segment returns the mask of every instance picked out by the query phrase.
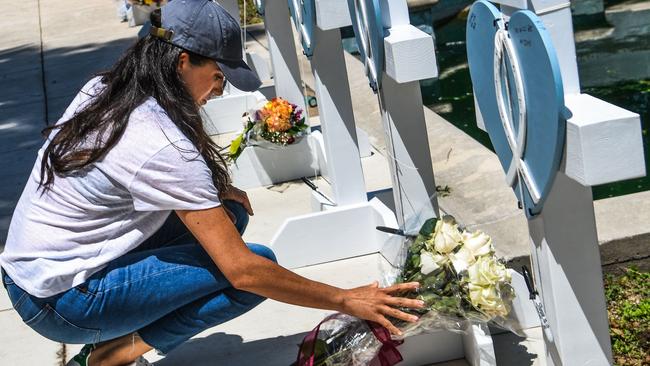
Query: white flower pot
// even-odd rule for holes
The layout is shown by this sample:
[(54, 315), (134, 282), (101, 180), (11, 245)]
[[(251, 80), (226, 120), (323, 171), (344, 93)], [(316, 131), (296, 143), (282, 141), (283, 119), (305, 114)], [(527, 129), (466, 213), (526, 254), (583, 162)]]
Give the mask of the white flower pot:
[(231, 165), (231, 171), (234, 185), (242, 189), (264, 186), (299, 179), (303, 177), (311, 177), (320, 174), (320, 166), (319, 162), (322, 158), (322, 149), (320, 144), (313, 134), (320, 134), (318, 131), (304, 137), (297, 143), (274, 149), (270, 149), (254, 146), (245, 148), (237, 160), (236, 164)]

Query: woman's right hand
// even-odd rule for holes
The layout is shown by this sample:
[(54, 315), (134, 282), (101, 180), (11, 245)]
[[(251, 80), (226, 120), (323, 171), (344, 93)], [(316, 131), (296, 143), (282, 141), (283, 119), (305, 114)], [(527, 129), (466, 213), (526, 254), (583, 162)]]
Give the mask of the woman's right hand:
[(419, 287), (419, 283), (415, 282), (399, 284), (384, 288), (380, 288), (377, 281), (372, 284), (347, 290), (345, 290), (342, 308), (342, 312), (359, 318), (375, 322), (386, 328), (394, 335), (401, 335), (401, 332), (386, 317), (390, 317), (410, 322), (414, 322), (418, 320), (418, 316), (410, 315), (396, 308), (398, 307), (419, 309), (424, 307), (424, 302), (420, 300), (405, 298), (394, 296), (396, 294), (414, 291)]

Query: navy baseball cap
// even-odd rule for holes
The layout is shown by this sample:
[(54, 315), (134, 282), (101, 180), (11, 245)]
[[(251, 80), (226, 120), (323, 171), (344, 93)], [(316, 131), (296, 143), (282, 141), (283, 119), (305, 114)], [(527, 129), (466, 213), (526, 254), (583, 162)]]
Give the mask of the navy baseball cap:
[(242, 53), (241, 30), (238, 22), (221, 6), (212, 0), (172, 0), (161, 8), (161, 29), (152, 25), (151, 34), (164, 39), (168, 42), (184, 49), (215, 60), (222, 71), (227, 81), (240, 90), (247, 91), (253, 91), (259, 88), (261, 82), (255, 72), (244, 62)]

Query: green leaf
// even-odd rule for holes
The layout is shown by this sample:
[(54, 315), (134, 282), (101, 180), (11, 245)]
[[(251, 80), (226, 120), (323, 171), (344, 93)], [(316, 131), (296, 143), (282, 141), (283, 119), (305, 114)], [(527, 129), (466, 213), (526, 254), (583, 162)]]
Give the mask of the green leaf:
[(304, 124), (300, 124), (302, 125), (296, 125), (287, 130), (286, 132), (292, 135), (298, 134), (308, 128), (308, 125)]
[(419, 255), (412, 255), (410, 259), (411, 268), (418, 268), (420, 267), (421, 259)]
[(419, 255), (422, 250), (425, 246), (425, 243), (427, 239), (428, 238), (422, 235), (419, 235), (414, 241), (410, 248), (409, 247), (410, 254), (417, 255)]
[(429, 236), (434, 232), (436, 224), (438, 220), (437, 218), (429, 218), (423, 225), (419, 232), (420, 235)]
[(235, 162), (237, 158), (241, 155), (245, 146), (246, 145), (242, 146), (243, 139), (244, 137), (244, 133), (242, 133), (236, 138), (231, 142), (229, 150), (229, 156), (232, 161)]
[(419, 271), (415, 273), (409, 278), (408, 277), (406, 281), (403, 282), (421, 282), (423, 279), (423, 275)]

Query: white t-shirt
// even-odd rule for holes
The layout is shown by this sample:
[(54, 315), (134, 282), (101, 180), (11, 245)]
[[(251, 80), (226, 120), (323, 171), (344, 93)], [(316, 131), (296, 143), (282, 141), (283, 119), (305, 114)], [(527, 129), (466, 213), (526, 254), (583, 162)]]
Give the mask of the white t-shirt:
[[(0, 264), (17, 285), (34, 296), (47, 297), (63, 292), (86, 281), (90, 276), (105, 267), (108, 263), (135, 248), (159, 229), (173, 209), (196, 210), (220, 206), (218, 192), (213, 183), (210, 169), (195, 147), (173, 123), (154, 99), (150, 98), (132, 112), (123, 135), (113, 148), (108, 151), (102, 159), (77, 174), (65, 177), (55, 177), (50, 191), (37, 190), (40, 179), (41, 159), (48, 142), (39, 150), (38, 157), (12, 217), (4, 252), (0, 256)], [(67, 109), (59, 123), (63, 123), (84, 107), (103, 87), (98, 77), (86, 84)]]

